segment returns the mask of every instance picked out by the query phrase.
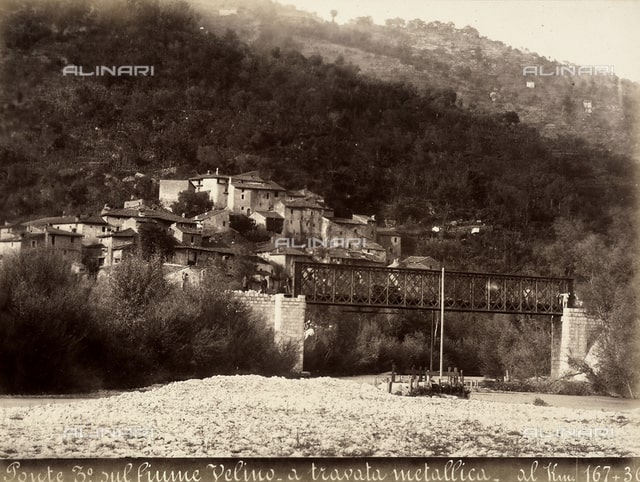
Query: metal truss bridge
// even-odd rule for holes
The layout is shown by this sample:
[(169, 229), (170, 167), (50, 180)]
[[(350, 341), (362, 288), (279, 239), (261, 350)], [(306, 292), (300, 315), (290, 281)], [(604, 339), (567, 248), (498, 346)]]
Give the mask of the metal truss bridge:
[(563, 307), (573, 290), (573, 280), (568, 278), (539, 277), (467, 272), (405, 269), (335, 264), (296, 262), (293, 288), (294, 296), (305, 295), (307, 303), (337, 305), (403, 309), (440, 310), (454, 311), (562, 315)]

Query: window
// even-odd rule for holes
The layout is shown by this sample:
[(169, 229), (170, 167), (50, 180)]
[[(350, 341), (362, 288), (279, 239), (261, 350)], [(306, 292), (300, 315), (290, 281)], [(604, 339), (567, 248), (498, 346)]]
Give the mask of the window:
[(106, 232), (106, 227), (104, 226), (103, 225), (102, 230), (103, 233)]
[(226, 221), (222, 221), (222, 226), (225, 227), (226, 227)]
[(242, 201), (243, 200), (245, 199), (245, 195), (243, 193), (241, 196)]
[(193, 236), (191, 236), (191, 243), (195, 243), (194, 242), (195, 237)]
[(274, 194), (275, 199), (276, 198), (279, 197), (279, 193), (277, 190)]
[(31, 242), (31, 248), (35, 248), (36, 246), (36, 242), (37, 241), (33, 240)]
[(55, 245), (55, 235), (51, 235), (51, 244), (52, 246)]
[(270, 198), (270, 194), (268, 191), (266, 194), (266, 199), (269, 199)]
[(75, 237), (71, 237), (71, 243), (74, 243), (75, 241)]

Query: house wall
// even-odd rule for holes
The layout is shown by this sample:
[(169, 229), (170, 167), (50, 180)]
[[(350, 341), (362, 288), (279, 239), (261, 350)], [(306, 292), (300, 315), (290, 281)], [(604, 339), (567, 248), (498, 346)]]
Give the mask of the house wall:
[(276, 211), (284, 218), (283, 231), (283, 235), (297, 239), (322, 238), (323, 215), (325, 210), (319, 209), (288, 207), (281, 203), (276, 206)]
[(396, 234), (390, 235), (378, 233), (378, 243), (385, 248), (388, 256), (388, 261), (393, 261), (393, 259), (400, 258), (402, 250), (401, 249), (401, 237)]
[[(277, 202), (285, 194), (278, 191), (262, 189), (253, 189), (249, 187), (242, 187), (242, 185), (229, 185), (228, 206), (232, 212), (250, 216), (250, 214), (256, 211), (265, 211), (272, 210)], [(246, 213), (249, 209), (249, 214)]]
[(172, 203), (176, 202), (178, 199), (180, 191), (195, 191), (195, 188), (189, 180), (159, 180), (159, 201), (165, 208), (170, 209)]
[(62, 223), (58, 224), (56, 223), (52, 224), (53, 227), (64, 231), (75, 232), (84, 236), (82, 240), (82, 245), (91, 245), (100, 242), (97, 236), (101, 235), (106, 233), (108, 226), (95, 224), (87, 224), (80, 222), (75, 223)]
[(222, 209), (228, 207), (228, 178), (224, 177), (210, 177), (212, 178), (194, 179), (191, 180), (195, 187), (197, 192), (201, 192), (208, 191), (210, 200), (213, 202), (216, 209)]
[(22, 244), (21, 240), (2, 240), (0, 243), (0, 258), (6, 257), (7, 255), (14, 254), (18, 254), (22, 248)]
[(82, 243), (81, 238), (72, 236), (67, 236), (55, 234), (47, 233), (46, 244), (48, 247), (52, 247), (58, 250), (69, 251), (76, 251), (80, 254)]
[(341, 224), (333, 222), (330, 218), (323, 217), (322, 220), (322, 237), (326, 239), (341, 238), (363, 238), (372, 240), (375, 239), (375, 226), (368, 224)]
[(297, 348), (297, 361), (294, 371), (300, 372), (303, 368), (304, 338), (304, 326), (306, 310), (306, 301), (304, 296), (292, 297), (287, 297), (283, 294), (269, 295), (251, 291), (244, 292), (240, 291), (234, 291), (234, 296), (248, 305), (252, 311), (263, 319), (267, 327), (273, 328), (276, 342), (292, 342)]
[(226, 210), (225, 211), (207, 218), (206, 218), (201, 222), (203, 229), (209, 230), (213, 230), (219, 232), (224, 231), (228, 231), (230, 228), (230, 211)]

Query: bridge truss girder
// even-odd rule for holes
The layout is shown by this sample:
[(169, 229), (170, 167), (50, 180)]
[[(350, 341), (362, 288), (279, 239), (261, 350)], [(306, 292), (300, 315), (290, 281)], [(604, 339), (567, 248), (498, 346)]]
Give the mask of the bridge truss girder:
[[(305, 295), (307, 303), (318, 304), (425, 310), (440, 310), (441, 270), (422, 270), (321, 263), (299, 263), (295, 263), (294, 295)], [(564, 304), (562, 295), (569, 295), (573, 288), (571, 279), (544, 277), (449, 271), (444, 273), (444, 307), (446, 311), (561, 315)]]

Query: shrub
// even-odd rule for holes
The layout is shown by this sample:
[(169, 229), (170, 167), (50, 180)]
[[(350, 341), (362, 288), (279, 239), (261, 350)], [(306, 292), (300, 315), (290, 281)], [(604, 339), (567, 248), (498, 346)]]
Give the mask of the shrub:
[(72, 273), (70, 264), (64, 258), (49, 250), (32, 250), (5, 259), (0, 271), (0, 364), (0, 387), (1, 391), (27, 393), (52, 392), (95, 388), (99, 383), (92, 357), (92, 350), (99, 342), (94, 335), (94, 319), (92, 309), (86, 304), (90, 284)]

